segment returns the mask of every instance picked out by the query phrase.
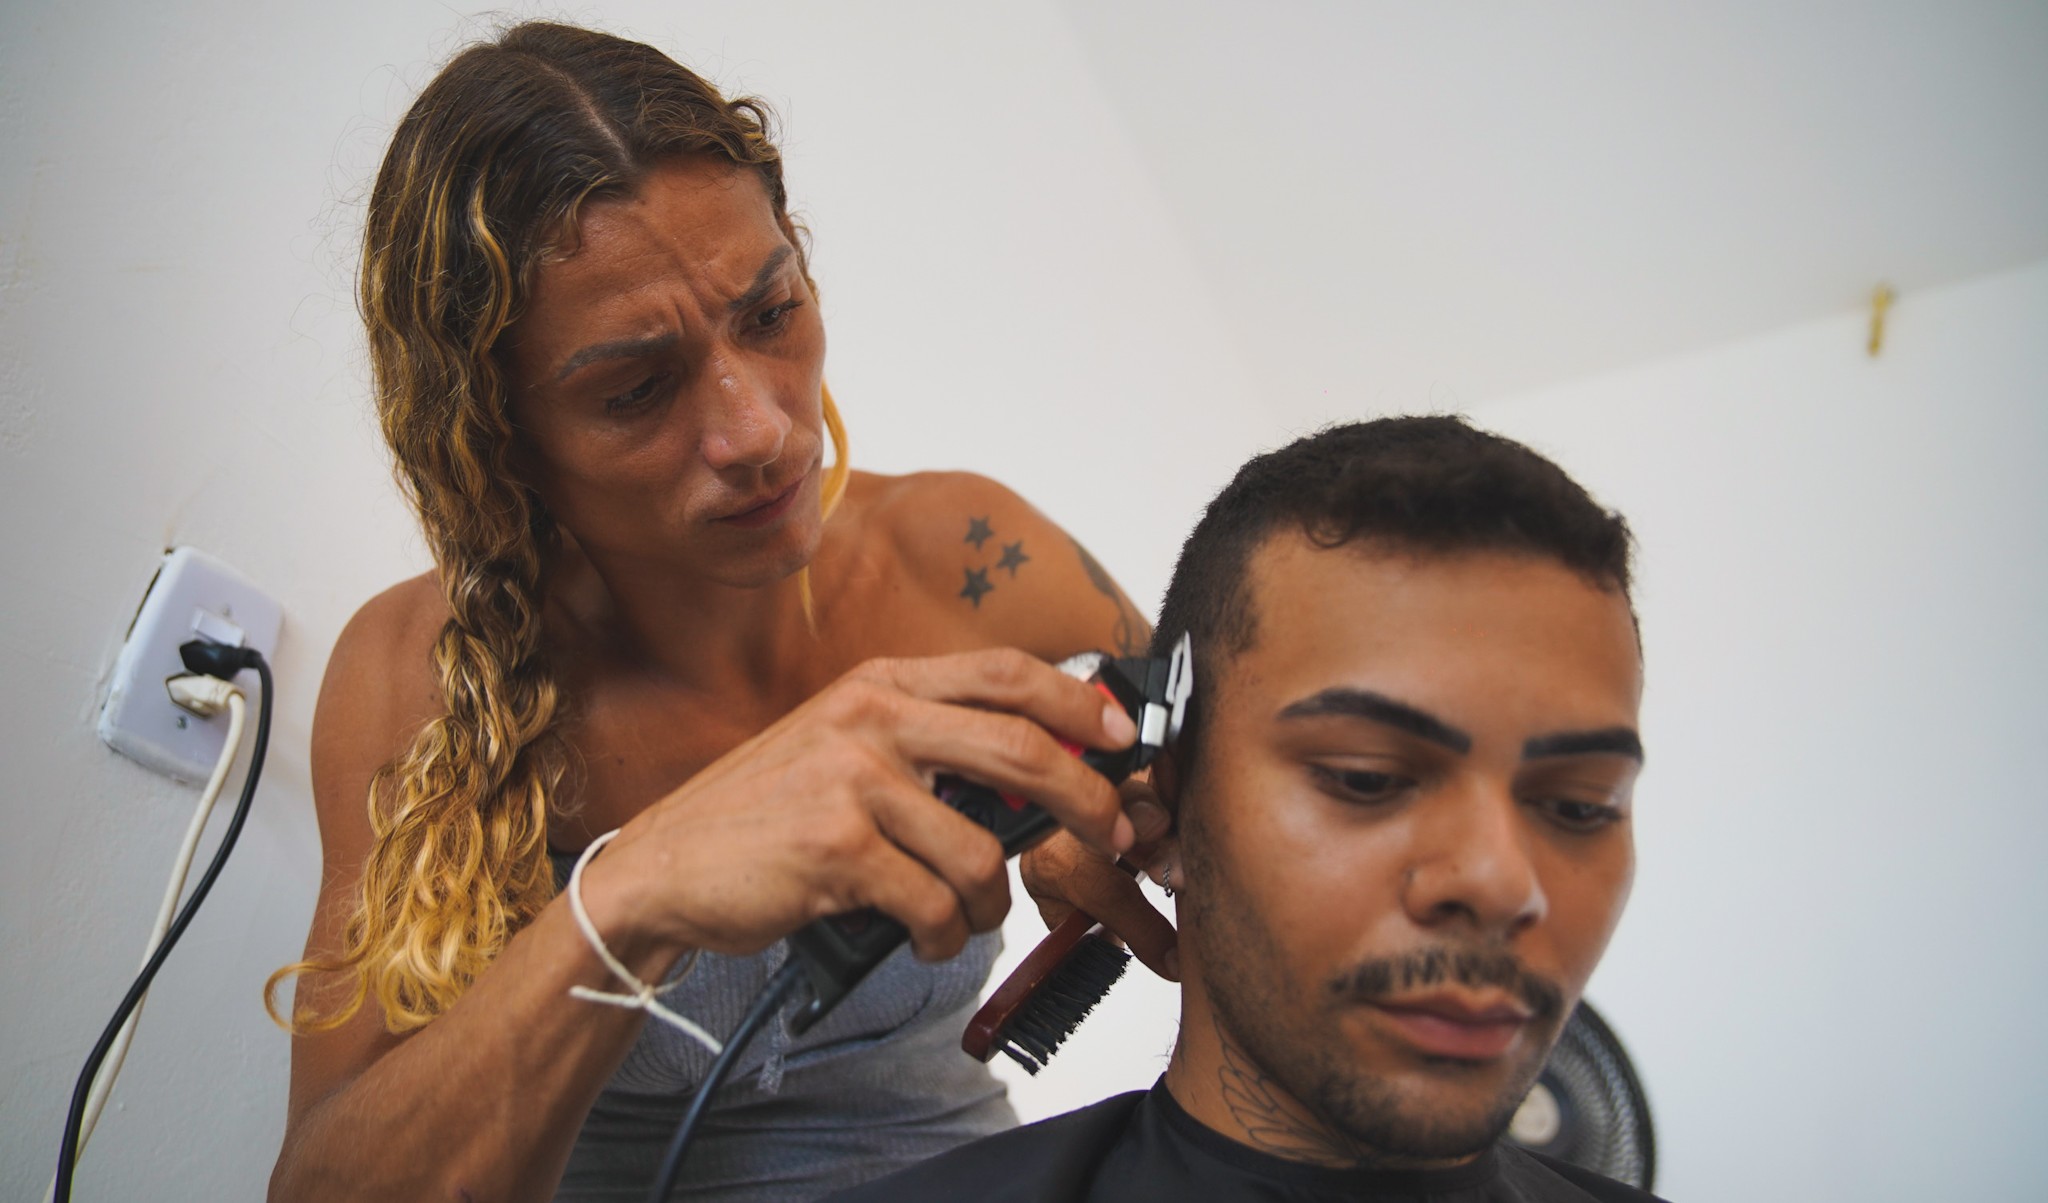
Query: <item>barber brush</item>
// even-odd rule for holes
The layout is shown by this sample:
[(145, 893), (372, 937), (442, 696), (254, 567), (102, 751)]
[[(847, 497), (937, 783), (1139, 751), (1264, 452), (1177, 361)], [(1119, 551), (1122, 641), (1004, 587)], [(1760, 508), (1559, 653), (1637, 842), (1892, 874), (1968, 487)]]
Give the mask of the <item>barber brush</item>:
[[(1123, 975), (1132, 958), (1090, 914), (1077, 910), (1048, 934), (978, 1010), (962, 1035), (961, 1048), (986, 1064), (999, 1050), (1035, 1076)], [(1135, 875), (1137, 867), (1121, 859), (1118, 866)]]

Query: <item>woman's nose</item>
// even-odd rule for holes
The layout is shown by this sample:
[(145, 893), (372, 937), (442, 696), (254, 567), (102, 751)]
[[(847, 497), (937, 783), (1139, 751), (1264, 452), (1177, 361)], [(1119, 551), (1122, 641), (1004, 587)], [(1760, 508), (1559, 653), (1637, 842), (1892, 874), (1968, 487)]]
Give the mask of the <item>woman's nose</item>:
[(737, 467), (764, 467), (779, 458), (792, 422), (767, 383), (736, 359), (712, 363), (707, 379), (706, 417), (702, 446), (705, 461), (715, 470)]

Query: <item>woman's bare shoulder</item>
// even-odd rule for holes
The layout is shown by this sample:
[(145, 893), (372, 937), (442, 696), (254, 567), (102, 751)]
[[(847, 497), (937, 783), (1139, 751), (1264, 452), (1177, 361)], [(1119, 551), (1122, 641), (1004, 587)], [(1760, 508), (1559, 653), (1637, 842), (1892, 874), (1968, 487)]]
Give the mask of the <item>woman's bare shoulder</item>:
[(890, 477), (856, 473), (848, 495), (872, 541), (886, 546), (897, 562), (892, 566), (934, 603), (976, 629), (988, 642), (1018, 646), (1053, 659), (1087, 648), (1136, 649), (1150, 631), (1109, 576), (1065, 530), (1006, 485), (972, 472), (938, 471)]
[(317, 802), (338, 794), (359, 801), (372, 773), (396, 755), (419, 728), (442, 711), (442, 699), (432, 660), (434, 645), (447, 621), (448, 611), (437, 582), (430, 572), (392, 586), (364, 603), (345, 626), (330, 655), (315, 714), (311, 761)]
[(435, 575), (426, 573), (396, 584), (366, 601), (343, 628), (330, 657), (327, 674), (329, 684), (338, 676), (356, 687), (397, 687), (401, 695), (416, 692), (418, 686), (431, 680), (431, 651), (450, 615)]
[(858, 503), (866, 520), (904, 547), (974, 543), (980, 538), (975, 527), (1003, 521), (1014, 527), (1024, 522), (1047, 524), (1047, 519), (1011, 489), (990, 477), (967, 471), (928, 471), (897, 475), (854, 472), (849, 480), (848, 501)]
[[(1058, 528), (1015, 492), (991, 478), (965, 471), (930, 471), (895, 476), (855, 473), (847, 500), (857, 506), (866, 539), (887, 549), (897, 569), (917, 581), (948, 596), (962, 588), (967, 573), (982, 559), (1001, 560), (1006, 540), (1013, 546), (1035, 537), (1040, 543), (1059, 537)], [(1013, 556), (1027, 553), (1019, 546)]]

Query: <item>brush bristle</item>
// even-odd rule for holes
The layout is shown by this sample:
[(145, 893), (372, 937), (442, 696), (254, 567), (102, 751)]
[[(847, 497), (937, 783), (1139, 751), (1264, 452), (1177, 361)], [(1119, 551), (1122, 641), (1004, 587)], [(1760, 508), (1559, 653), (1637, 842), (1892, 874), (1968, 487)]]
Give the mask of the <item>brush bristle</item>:
[(1035, 1076), (1124, 973), (1132, 954), (1097, 934), (1083, 939), (1071, 954), (998, 1033), (999, 1049)]

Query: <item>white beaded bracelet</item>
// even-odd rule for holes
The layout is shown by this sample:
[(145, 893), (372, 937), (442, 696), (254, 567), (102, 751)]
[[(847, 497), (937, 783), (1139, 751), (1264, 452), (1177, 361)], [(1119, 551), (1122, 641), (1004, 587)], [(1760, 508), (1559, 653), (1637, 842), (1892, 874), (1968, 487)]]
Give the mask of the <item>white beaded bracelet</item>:
[(659, 987), (643, 982), (610, 952), (587, 913), (581, 895), (581, 877), (585, 866), (601, 848), (619, 833), (615, 828), (598, 837), (582, 852), (571, 871), (567, 885), (570, 907), (580, 929), (595, 953), (614, 975), (632, 987), (632, 993), (608, 993), (579, 985), (571, 987), (569, 994), (577, 999), (644, 1011), (696, 1040), (716, 1056), (723, 1051), (723, 1044), (694, 1022), (659, 1002), (659, 995), (682, 984), (696, 960), (697, 951), (690, 952), (690, 966), (673, 980)]

